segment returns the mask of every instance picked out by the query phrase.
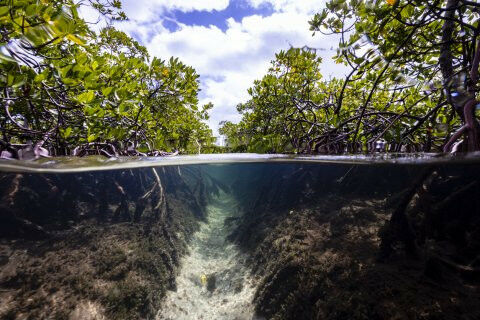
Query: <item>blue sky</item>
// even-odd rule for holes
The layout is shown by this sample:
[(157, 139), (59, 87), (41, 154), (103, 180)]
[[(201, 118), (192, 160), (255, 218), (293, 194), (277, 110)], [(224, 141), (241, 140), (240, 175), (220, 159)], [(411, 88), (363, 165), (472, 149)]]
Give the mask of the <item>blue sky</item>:
[[(152, 56), (167, 59), (171, 56), (177, 56), (185, 63), (194, 67), (201, 76), (201, 85), (200, 102), (204, 104), (210, 102), (214, 104), (209, 124), (216, 133), (218, 122), (224, 120), (238, 121), (240, 117), (235, 108), (238, 103), (248, 100), (247, 90), (255, 79), (259, 79), (266, 73), (269, 63), (274, 57), (275, 53), (283, 49), (288, 49), (291, 45), (301, 47), (305, 45), (325, 49), (318, 52), (323, 58), (322, 72), (325, 78), (344, 75), (346, 68), (334, 64), (331, 59), (337, 42), (335, 38), (318, 35), (313, 37), (308, 24), (310, 18), (324, 7), (325, 0), (122, 0), (123, 8), (130, 20), (116, 25), (118, 28), (126, 32), (146, 46)], [(85, 12), (86, 19), (89, 20), (89, 12)]]
[(211, 25), (218, 27), (225, 32), (228, 28), (227, 20), (231, 18), (239, 22), (245, 17), (255, 15), (259, 15), (263, 17), (268, 17), (274, 13), (274, 9), (271, 3), (263, 3), (256, 7), (252, 6), (248, 1), (242, 0), (230, 1), (227, 7), (222, 10), (217, 10), (215, 9), (210, 11), (204, 10), (199, 10), (187, 11), (176, 9), (165, 13), (165, 15), (170, 15), (172, 20), (165, 20), (163, 25), (172, 32), (176, 31), (180, 28), (179, 24), (203, 26), (207, 27)]

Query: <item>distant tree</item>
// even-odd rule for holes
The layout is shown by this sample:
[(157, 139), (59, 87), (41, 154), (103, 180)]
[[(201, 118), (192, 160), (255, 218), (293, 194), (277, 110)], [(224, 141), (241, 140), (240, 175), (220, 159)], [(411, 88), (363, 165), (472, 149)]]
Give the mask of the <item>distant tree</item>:
[(247, 146), (249, 142), (249, 135), (244, 131), (240, 128), (240, 124), (235, 124), (230, 121), (221, 121), (219, 124), (219, 133), (225, 137), (225, 148), (230, 152), (247, 152)]
[[(417, 86), (406, 86), (399, 84), (400, 80), (394, 77), (383, 79), (382, 86), (372, 92), (371, 101), (361, 116), (359, 106), (364, 104), (369, 88), (372, 88), (372, 74), (363, 79), (359, 75), (354, 81), (333, 79), (327, 81), (323, 80), (320, 70), (321, 60), (313, 50), (306, 48), (300, 49), (292, 48), (276, 55), (267, 75), (260, 80), (255, 81), (249, 92), (251, 99), (244, 104), (240, 104), (237, 108), (243, 115), (242, 121), (234, 127), (230, 124), (224, 129), (229, 140), (237, 141), (239, 137), (246, 137), (240, 142), (246, 144), (247, 151), (256, 152), (289, 152), (312, 153), (322, 152), (335, 153), (373, 150), (377, 141), (384, 139), (389, 140), (391, 151), (406, 144), (410, 147), (420, 146), (427, 147), (432, 134), (417, 129), (413, 135), (409, 130), (424, 119), (432, 106), (431, 94), (424, 95)], [(358, 124), (359, 118), (363, 118), (360, 127)]]

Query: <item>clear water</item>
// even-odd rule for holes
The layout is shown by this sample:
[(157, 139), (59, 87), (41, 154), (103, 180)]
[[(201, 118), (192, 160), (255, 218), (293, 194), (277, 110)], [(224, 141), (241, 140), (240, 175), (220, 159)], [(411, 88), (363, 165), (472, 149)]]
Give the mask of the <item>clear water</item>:
[[(239, 251), (236, 245), (227, 240), (232, 228), (225, 224), (226, 219), (238, 217), (239, 209), (235, 199), (230, 195), (223, 192), (207, 206), (207, 220), (201, 223), (200, 229), (194, 235), (190, 245), (188, 254), (182, 259), (180, 272), (177, 278), (177, 290), (168, 292), (162, 309), (157, 316), (157, 320), (166, 319), (170, 320), (203, 319), (245, 320), (253, 318), (253, 311), (252, 300), (254, 292), (254, 284), (245, 265), (245, 258)], [(215, 279), (210, 286), (207, 279)]]
[[(435, 319), (453, 317), (457, 314), (473, 319), (480, 314), (476, 301), (480, 298), (480, 287), (476, 271), (480, 268), (480, 154), (459, 156), (426, 154), (357, 156), (317, 156), (225, 154), (132, 159), (78, 158), (44, 159), (36, 162), (0, 161), (0, 319), (185, 319), (251, 320), (256, 319), (315, 319), (415, 318)], [(390, 263), (378, 263), (384, 242), (388, 243)], [(413, 259), (409, 254), (408, 232), (413, 232), (417, 249)], [(395, 212), (407, 212), (409, 221), (405, 222), (394, 218)], [(381, 229), (394, 223), (395, 227), (386, 230), (394, 235), (389, 239)]]

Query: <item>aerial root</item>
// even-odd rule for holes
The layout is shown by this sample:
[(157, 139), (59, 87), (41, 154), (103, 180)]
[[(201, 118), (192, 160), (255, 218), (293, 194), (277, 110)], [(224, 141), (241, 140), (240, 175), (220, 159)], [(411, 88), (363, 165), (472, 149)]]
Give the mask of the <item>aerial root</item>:
[(463, 112), (465, 119), (465, 124), (455, 132), (445, 145), (443, 151), (446, 152), (450, 152), (455, 142), (460, 139), (463, 135), (467, 134), (468, 140), (468, 147), (469, 151), (476, 151), (480, 147), (478, 133), (479, 125), (474, 115), (475, 109), (478, 103), (478, 101), (474, 98), (473, 98), (466, 102), (463, 108)]

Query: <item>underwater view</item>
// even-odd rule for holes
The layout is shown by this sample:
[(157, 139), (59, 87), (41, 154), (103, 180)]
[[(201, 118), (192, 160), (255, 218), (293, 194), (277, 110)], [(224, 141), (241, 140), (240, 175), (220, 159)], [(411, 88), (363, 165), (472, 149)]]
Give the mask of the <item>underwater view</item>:
[(472, 157), (461, 160), (429, 157), (297, 157), (246, 155), (186, 156), (180, 159), (114, 161), (94, 159), (48, 161), (44, 163), (4, 162), (0, 178), (0, 319), (298, 319), (477, 319), (480, 315), (480, 211), (479, 158)]

